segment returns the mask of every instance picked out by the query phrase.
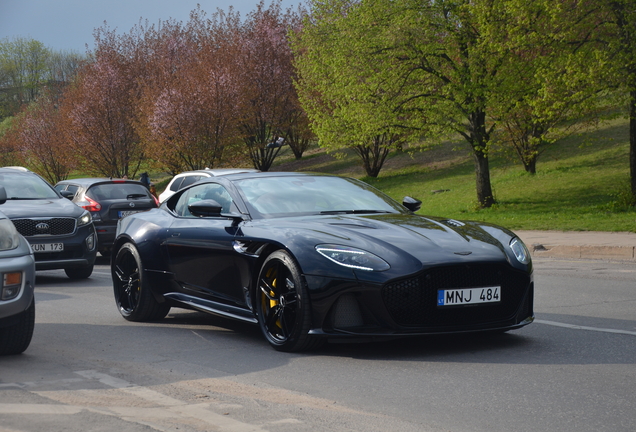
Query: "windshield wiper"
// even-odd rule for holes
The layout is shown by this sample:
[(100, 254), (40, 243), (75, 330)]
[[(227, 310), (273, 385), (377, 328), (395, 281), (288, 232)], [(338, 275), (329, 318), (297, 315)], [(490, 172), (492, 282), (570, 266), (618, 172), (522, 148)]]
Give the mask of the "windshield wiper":
[(357, 209), (355, 210), (337, 210), (321, 211), (320, 214), (327, 214), (325, 215), (334, 214), (369, 214), (388, 213), (392, 213), (389, 211), (381, 210), (361, 209)]

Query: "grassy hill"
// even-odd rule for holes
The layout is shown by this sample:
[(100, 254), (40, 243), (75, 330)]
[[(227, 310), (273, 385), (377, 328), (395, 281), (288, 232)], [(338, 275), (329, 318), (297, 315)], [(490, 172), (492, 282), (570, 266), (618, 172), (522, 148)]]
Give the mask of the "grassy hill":
[(357, 157), (352, 151), (339, 158), (327, 154), (317, 147), (307, 152), (300, 161), (295, 161), (289, 148), (282, 151), (271, 171), (308, 171), (325, 172), (354, 177), (367, 181), (399, 201), (407, 194), (423, 201), (422, 209), (418, 213), (464, 219), (493, 222), (514, 229), (580, 230), (605, 231), (636, 231), (636, 209), (628, 205), (626, 196), (629, 189), (629, 145), (627, 120), (620, 119), (607, 123), (599, 129), (570, 137), (554, 145), (541, 156), (538, 162), (536, 175), (527, 174), (517, 161), (501, 153), (491, 155), (491, 180), (497, 204), (489, 209), (477, 209), (474, 167), (468, 144), (459, 139), (438, 144), (429, 150), (424, 145), (412, 146), (390, 156), (377, 179), (366, 177)]

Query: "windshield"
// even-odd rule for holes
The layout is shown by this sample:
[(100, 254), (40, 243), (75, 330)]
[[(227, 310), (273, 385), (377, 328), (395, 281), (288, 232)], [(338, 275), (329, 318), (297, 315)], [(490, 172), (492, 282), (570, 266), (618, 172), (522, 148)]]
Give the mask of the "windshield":
[(99, 201), (112, 199), (115, 200), (125, 200), (131, 198), (151, 198), (150, 193), (146, 187), (140, 184), (128, 183), (108, 183), (91, 187), (87, 193), (92, 198)]
[(59, 199), (59, 197), (51, 186), (38, 176), (34, 174), (10, 173), (0, 173), (0, 185), (4, 186), (7, 195), (7, 199), (12, 200), (56, 199)]
[(276, 217), (311, 214), (351, 214), (394, 213), (406, 211), (401, 205), (379, 191), (363, 182), (352, 179), (328, 176), (283, 176), (279, 177), (263, 177), (240, 180), (234, 182), (243, 196), (249, 208), (251, 214), (266, 217)]

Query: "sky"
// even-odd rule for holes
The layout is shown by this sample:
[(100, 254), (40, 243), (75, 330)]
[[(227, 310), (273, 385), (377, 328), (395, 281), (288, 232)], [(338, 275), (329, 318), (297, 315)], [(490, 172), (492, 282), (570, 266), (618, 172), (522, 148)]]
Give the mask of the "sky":
[[(104, 26), (104, 22), (119, 34), (127, 33), (142, 19), (150, 24), (157, 24), (160, 20), (165, 21), (171, 18), (183, 22), (188, 21), (190, 12), (200, 6), (209, 16), (218, 9), (227, 11), (231, 6), (243, 16), (256, 9), (259, 0), (0, 0), (0, 39), (19, 37), (34, 39), (41, 42), (47, 47), (55, 51), (73, 51), (83, 54), (88, 49), (94, 49), (94, 29)], [(282, 0), (283, 8), (294, 7), (301, 2), (296, 0)], [(270, 1), (266, 0), (264, 4), (269, 5)]]

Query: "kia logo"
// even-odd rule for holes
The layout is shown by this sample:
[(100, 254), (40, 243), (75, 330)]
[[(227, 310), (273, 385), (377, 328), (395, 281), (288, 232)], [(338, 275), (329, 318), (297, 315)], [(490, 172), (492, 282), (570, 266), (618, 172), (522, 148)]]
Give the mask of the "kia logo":
[(49, 230), (50, 227), (49, 226), (47, 223), (39, 223), (34, 227), (39, 231), (45, 231)]

